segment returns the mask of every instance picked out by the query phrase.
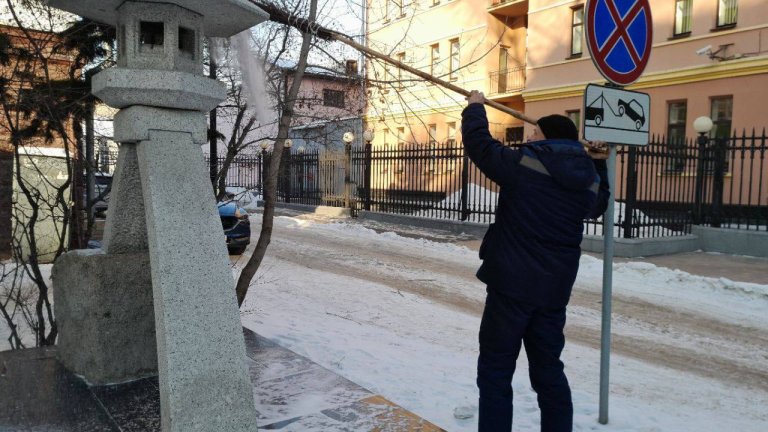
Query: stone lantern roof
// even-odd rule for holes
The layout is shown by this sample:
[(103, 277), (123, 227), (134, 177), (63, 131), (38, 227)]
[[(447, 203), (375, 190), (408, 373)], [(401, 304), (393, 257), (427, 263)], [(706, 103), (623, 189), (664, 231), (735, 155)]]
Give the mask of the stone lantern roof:
[[(268, 15), (261, 9), (248, 0), (142, 0), (136, 3), (173, 4), (193, 12), (203, 17), (203, 30), (205, 36), (214, 37), (228, 37), (243, 31), (268, 19)], [(116, 26), (118, 22), (118, 10), (127, 0), (48, 0), (50, 5), (96, 21)]]

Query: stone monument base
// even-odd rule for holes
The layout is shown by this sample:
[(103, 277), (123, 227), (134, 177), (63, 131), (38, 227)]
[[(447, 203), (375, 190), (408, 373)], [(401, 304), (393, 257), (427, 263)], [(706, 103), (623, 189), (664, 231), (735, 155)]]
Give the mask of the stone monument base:
[(157, 374), (157, 351), (149, 254), (143, 253), (109, 255), (98, 249), (73, 251), (60, 256), (53, 266), (52, 277), (54, 286), (55, 312), (59, 330), (58, 358), (69, 370), (83, 377), (89, 384), (96, 385), (119, 383)]

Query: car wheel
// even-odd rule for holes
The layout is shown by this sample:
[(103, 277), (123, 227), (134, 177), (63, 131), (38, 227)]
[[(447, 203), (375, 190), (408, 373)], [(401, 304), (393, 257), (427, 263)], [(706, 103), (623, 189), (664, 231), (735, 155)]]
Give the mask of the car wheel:
[(637, 130), (640, 130), (642, 126), (642, 122), (640, 120), (636, 120), (635, 125)]
[(236, 247), (232, 247), (228, 249), (230, 255), (242, 255), (246, 249), (247, 246), (238, 246)]
[(598, 115), (598, 116), (595, 117), (595, 124), (599, 126), (602, 122), (602, 117)]
[(619, 105), (618, 110), (619, 116), (623, 116), (625, 112), (625, 109), (623, 105)]

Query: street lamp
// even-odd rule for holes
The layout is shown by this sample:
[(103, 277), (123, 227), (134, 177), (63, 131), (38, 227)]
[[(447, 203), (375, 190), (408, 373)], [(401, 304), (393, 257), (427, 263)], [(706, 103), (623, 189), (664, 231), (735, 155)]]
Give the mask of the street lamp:
[(706, 157), (705, 158), (706, 147), (709, 141), (707, 134), (713, 129), (713, 121), (708, 116), (702, 116), (695, 119), (693, 126), (696, 131), (699, 135), (697, 139), (698, 152), (696, 178), (694, 196), (694, 224), (701, 224), (703, 221), (703, 207), (704, 185), (704, 175), (706, 171), (705, 165)]
[(697, 142), (701, 146), (702, 146), (707, 144), (708, 139), (705, 135), (709, 133), (712, 129), (714, 125), (712, 119), (706, 116), (702, 116), (695, 119), (693, 124), (694, 128), (699, 135)]
[(363, 138), (365, 142), (370, 144), (374, 139), (375, 138), (375, 134), (374, 130), (370, 129), (368, 129), (363, 132)]
[(284, 148), (289, 149), (291, 148), (293, 144), (291, 139), (286, 139), (284, 142)]
[(342, 139), (345, 144), (345, 166), (344, 164), (345, 172), (345, 187), (344, 192), (345, 204), (345, 208), (351, 209), (352, 182), (351, 181), (351, 145), (355, 138), (353, 132), (348, 131), (343, 134)]

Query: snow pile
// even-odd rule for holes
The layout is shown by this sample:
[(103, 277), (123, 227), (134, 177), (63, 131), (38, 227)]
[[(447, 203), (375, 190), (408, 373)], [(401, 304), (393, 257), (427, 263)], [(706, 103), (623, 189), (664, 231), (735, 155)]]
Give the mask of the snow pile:
[[(680, 236), (680, 232), (664, 228), (656, 219), (652, 218), (643, 212), (637, 209), (633, 209), (631, 215), (634, 226), (640, 224), (639, 235), (635, 238), (653, 237), (653, 238), (673, 236)], [(614, 237), (619, 237), (624, 234), (620, 229), (619, 224), (621, 224), (626, 220), (625, 215), (625, 204), (621, 202), (614, 202)], [(584, 234), (602, 236), (604, 232), (603, 221), (602, 216), (596, 220), (598, 224), (585, 224)]]
[[(463, 190), (459, 189), (438, 203), (434, 204), (426, 203), (430, 208), (411, 213), (413, 216), (428, 217), (442, 219), (453, 219), (458, 220), (460, 216), (462, 194)], [(494, 212), (498, 201), (498, 193), (473, 183), (469, 183), (467, 189), (467, 208), (471, 211)], [(490, 215), (491, 223), (494, 215)]]
[[(470, 211), (478, 211), (490, 214), (480, 217), (485, 222), (493, 223), (494, 219), (494, 214), (498, 201), (499, 193), (495, 192), (473, 183), (468, 185), (467, 206)], [(428, 208), (411, 213), (414, 216), (442, 219), (451, 219), (456, 220), (460, 218), (462, 190), (460, 189), (436, 204), (424, 203)], [(680, 232), (663, 227), (660, 222), (637, 209), (633, 209), (631, 216), (634, 225), (641, 225), (640, 233), (635, 233), (639, 238), (650, 237), (680, 236)], [(614, 237), (622, 236), (620, 224), (625, 221), (625, 204), (621, 202), (614, 202)], [(585, 224), (584, 234), (603, 236), (602, 216), (596, 220), (598, 224)], [(470, 220), (477, 220), (477, 216), (470, 216)]]

